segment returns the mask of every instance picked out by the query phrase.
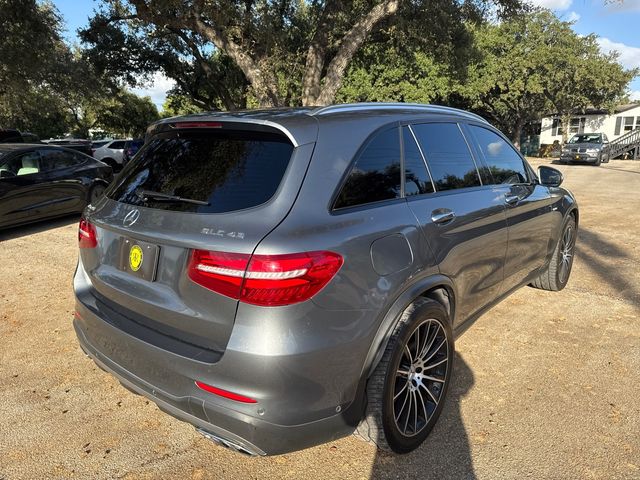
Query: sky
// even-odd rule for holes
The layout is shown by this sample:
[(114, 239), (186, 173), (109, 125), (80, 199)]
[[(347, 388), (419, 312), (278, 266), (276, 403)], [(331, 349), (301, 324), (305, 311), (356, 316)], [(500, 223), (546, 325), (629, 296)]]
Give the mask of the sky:
[[(574, 22), (573, 28), (578, 34), (585, 35), (594, 33), (598, 36), (601, 49), (605, 52), (616, 51), (620, 54), (619, 61), (627, 68), (640, 67), (640, 38), (637, 34), (640, 23), (640, 0), (530, 0), (533, 4), (551, 9), (563, 20)], [(78, 41), (76, 33), (77, 29), (86, 26), (90, 17), (99, 4), (97, 0), (54, 0), (54, 3), (64, 18), (66, 29), (65, 37), (72, 43)], [(136, 94), (149, 96), (160, 110), (166, 97), (166, 92), (173, 87), (174, 82), (158, 72), (145, 88), (138, 88), (133, 90)], [(631, 99), (640, 100), (640, 76), (630, 83)]]

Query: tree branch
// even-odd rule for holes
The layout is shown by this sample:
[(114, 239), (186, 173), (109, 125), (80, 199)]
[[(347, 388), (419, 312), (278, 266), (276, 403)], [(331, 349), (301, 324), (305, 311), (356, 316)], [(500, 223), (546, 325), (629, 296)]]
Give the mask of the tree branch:
[(324, 79), (324, 83), (316, 104), (323, 105), (331, 103), (334, 99), (336, 94), (342, 83), (346, 68), (357, 51), (363, 44), (371, 31), (378, 22), (396, 13), (399, 5), (399, 0), (385, 0), (373, 8), (365, 15), (358, 20), (343, 38), (338, 52), (329, 65)]
[(320, 93), (320, 88), (322, 71), (324, 67), (329, 40), (329, 32), (331, 28), (331, 21), (335, 12), (340, 4), (338, 0), (328, 0), (319, 18), (318, 25), (312, 39), (308, 49), (302, 83), (302, 105), (312, 105), (316, 100)]

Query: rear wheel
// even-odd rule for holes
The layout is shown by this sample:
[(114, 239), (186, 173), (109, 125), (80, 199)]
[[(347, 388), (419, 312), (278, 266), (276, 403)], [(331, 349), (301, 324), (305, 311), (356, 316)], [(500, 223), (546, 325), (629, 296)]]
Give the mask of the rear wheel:
[(541, 289), (552, 291), (557, 291), (561, 290), (566, 286), (571, 272), (575, 250), (575, 243), (577, 235), (576, 221), (572, 214), (565, 222), (560, 239), (557, 244), (552, 258), (549, 264), (539, 277), (532, 282), (531, 286)]
[(366, 440), (376, 444), (379, 448), (400, 453), (405, 453), (413, 450), (422, 444), (435, 424), (441, 412), (450, 381), (453, 364), (454, 342), (447, 311), (439, 302), (425, 298), (419, 298), (407, 309), (396, 327), (379, 364), (367, 384), (367, 414), (355, 433)]

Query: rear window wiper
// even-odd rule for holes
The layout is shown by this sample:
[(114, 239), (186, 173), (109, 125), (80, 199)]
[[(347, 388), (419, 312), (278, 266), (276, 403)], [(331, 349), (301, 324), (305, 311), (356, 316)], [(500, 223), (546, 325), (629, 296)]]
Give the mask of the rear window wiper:
[(211, 203), (203, 201), (163, 193), (149, 190), (137, 189), (135, 192), (138, 197), (145, 202), (149, 199), (160, 201), (187, 203), (205, 206), (209, 206)]

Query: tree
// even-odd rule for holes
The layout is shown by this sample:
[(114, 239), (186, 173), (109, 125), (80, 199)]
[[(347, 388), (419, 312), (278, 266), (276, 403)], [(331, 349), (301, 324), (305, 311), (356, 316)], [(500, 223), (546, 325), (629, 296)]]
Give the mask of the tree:
[(479, 12), (461, 4), (444, 0), (431, 0), (423, 2), (402, 2), (397, 18), (384, 20), (378, 30), (372, 34), (371, 40), (354, 58), (337, 95), (338, 101), (389, 101), (431, 103), (451, 103), (451, 95), (456, 92), (458, 83), (463, 80), (466, 65), (473, 46), (464, 19), (474, 23), (481, 16)]
[(469, 102), (471, 108), (486, 114), (502, 127), (510, 136), (515, 145), (519, 145), (522, 128), (526, 123), (536, 121), (550, 111), (555, 111), (563, 118), (565, 137), (571, 115), (574, 111), (593, 106), (600, 108), (612, 108), (623, 96), (630, 80), (636, 75), (636, 71), (625, 71), (614, 56), (601, 53), (597, 45), (595, 36), (579, 36), (571, 28), (571, 23), (561, 21), (547, 10), (538, 10), (528, 15), (516, 17), (499, 24), (487, 23), (473, 29), (478, 58), (469, 65), (467, 82), (460, 86), (461, 95)]
[[(225, 108), (248, 105), (252, 106), (309, 105), (331, 103), (342, 85), (346, 71), (356, 54), (384, 20), (396, 20), (406, 5), (426, 6), (428, 1), (409, 2), (397, 0), (314, 0), (310, 1), (272, 0), (214, 1), (194, 0), (187, 2), (176, 0), (104, 0), (104, 9), (94, 17), (89, 28), (82, 32), (82, 37), (89, 47), (88, 52), (102, 68), (135, 83), (138, 75), (158, 69), (177, 81), (180, 92), (210, 107), (221, 105)], [(490, 0), (473, 0), (464, 2), (461, 8), (480, 12)], [(495, 0), (502, 10), (511, 10), (519, 5), (519, 0)], [(426, 35), (436, 22), (430, 22), (421, 28)], [(456, 0), (447, 0), (443, 3), (459, 5)], [(228, 68), (220, 69), (215, 67), (226, 64)]]
[(63, 78), (63, 66), (70, 58), (70, 53), (61, 36), (62, 25), (60, 16), (50, 3), (38, 3), (34, 0), (0, 0), (0, 89), (0, 127), (11, 127), (34, 132), (42, 135), (59, 134), (64, 128), (66, 112), (57, 92)]

